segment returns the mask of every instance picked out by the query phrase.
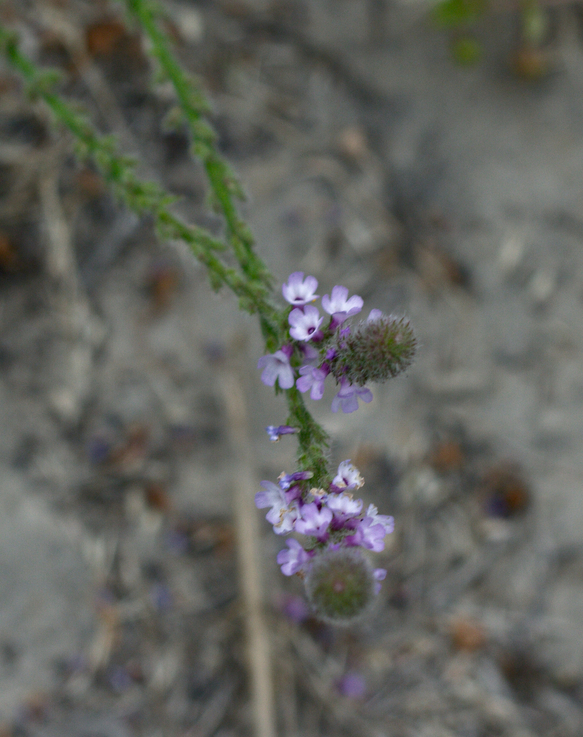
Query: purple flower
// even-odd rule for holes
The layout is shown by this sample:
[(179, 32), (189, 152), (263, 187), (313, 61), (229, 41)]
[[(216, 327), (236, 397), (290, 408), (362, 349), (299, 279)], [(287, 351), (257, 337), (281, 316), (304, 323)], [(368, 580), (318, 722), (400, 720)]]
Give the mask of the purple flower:
[(339, 494), (334, 494), (329, 496), (326, 502), (327, 506), (334, 514), (335, 519), (340, 522), (344, 521), (349, 518), (360, 514), (363, 504), (362, 500), (358, 499), (357, 500), (353, 499), (352, 495), (348, 493), (343, 493)]
[(288, 319), (291, 326), (290, 332), (290, 336), (296, 340), (307, 341), (312, 339), (315, 335), (323, 319), (319, 316), (319, 312), (317, 308), (311, 305), (308, 305), (302, 309), (298, 308), (293, 309), (290, 314)]
[(150, 591), (150, 597), (153, 604), (158, 610), (167, 610), (171, 608), (173, 603), (173, 598), (169, 589), (166, 585), (158, 583), (153, 586)]
[(384, 550), (384, 538), (386, 534), (384, 526), (375, 522), (375, 519), (368, 516), (359, 521), (354, 535), (345, 537), (345, 543), (350, 546), (360, 546), (378, 552)]
[(298, 541), (292, 538), (287, 540), (286, 543), (289, 549), (280, 551), (277, 556), (277, 563), (281, 566), (281, 570), (284, 575), (290, 576), (298, 572), (310, 560), (310, 556), (303, 548)]
[(266, 491), (258, 492), (255, 496), (255, 503), (257, 508), (261, 509), (271, 507), (270, 511), (266, 514), (266, 519), (273, 525), (275, 534), (284, 534), (292, 530), (296, 521), (299, 516), (299, 510), (297, 502), (288, 503), (283, 491), (280, 487), (269, 481), (262, 481), (261, 484)]
[(126, 668), (122, 666), (117, 665), (109, 668), (107, 672), (108, 681), (115, 692), (120, 693), (128, 689), (132, 685), (133, 681)]
[(310, 503), (302, 507), (301, 512), (301, 517), (295, 521), (295, 530), (301, 534), (312, 535), (320, 539), (325, 537), (331, 521), (333, 517), (332, 511), (325, 506), (319, 511), (317, 503)]
[(282, 289), (283, 296), (287, 302), (295, 306), (302, 306), (317, 299), (318, 295), (315, 294), (318, 284), (317, 279), (313, 276), (306, 276), (305, 281), (303, 278), (303, 272), (294, 272), (288, 277), (288, 282), (283, 284)]
[(373, 576), (376, 582), (375, 585), (375, 595), (378, 595), (381, 589), (380, 581), (383, 581), (386, 577), (387, 573), (386, 569), (379, 568), (373, 571)]
[(332, 484), (338, 490), (346, 490), (360, 488), (364, 485), (364, 481), (357, 468), (351, 463), (350, 459), (347, 459), (339, 464), (339, 465), (336, 477), (333, 479)]
[(298, 471), (291, 474), (281, 474), (278, 479), (279, 486), (283, 491), (287, 491), (292, 485), (296, 481), (305, 480), (309, 479), (313, 477), (313, 472), (309, 471)]
[(376, 506), (372, 504), (370, 504), (367, 511), (366, 517), (374, 519), (374, 523), (383, 525), (386, 534), (391, 534), (394, 530), (394, 519), (392, 516), (382, 515), (378, 515), (378, 510)]
[(299, 391), (303, 393), (310, 390), (310, 397), (314, 400), (320, 400), (324, 393), (325, 383), (326, 377), (329, 372), (328, 365), (324, 364), (320, 369), (312, 366), (303, 366), (299, 369), (300, 377), (296, 380), (296, 385)]
[(371, 402), (373, 397), (372, 392), (365, 387), (359, 387), (349, 383), (347, 379), (342, 379), (340, 390), (334, 398), (331, 405), (332, 412), (336, 412), (341, 408), (344, 413), (352, 413), (358, 409), (358, 398), (367, 403)]
[[(307, 620), (310, 616), (310, 610), (307, 604), (303, 598), (299, 596), (289, 595), (284, 595), (279, 604), (281, 610), (292, 622), (301, 623)], [(280, 551), (284, 553), (288, 551)]]
[(266, 490), (261, 492), (257, 492), (255, 496), (255, 503), (257, 508), (261, 509), (274, 506), (279, 503), (280, 504), (284, 502), (283, 493), (279, 486), (269, 481), (262, 481), (261, 486)]
[(290, 532), (294, 529), (294, 525), (300, 514), (299, 510), (298, 503), (294, 501), (290, 504), (279, 507), (275, 507), (266, 515), (266, 519), (272, 524), (275, 534), (281, 535)]
[(257, 367), (263, 370), (261, 377), (262, 382), (268, 386), (274, 386), (276, 380), (279, 380), (279, 386), (283, 389), (290, 389), (294, 384), (295, 379), (293, 369), (289, 362), (289, 350), (281, 349), (272, 354), (261, 357), (258, 362)]
[(367, 322), (375, 321), (383, 317), (383, 314), (381, 310), (376, 309), (372, 309), (367, 319)]
[(309, 343), (304, 343), (299, 346), (303, 354), (303, 365), (314, 365), (318, 363), (320, 355), (318, 350), (314, 346)]
[(280, 437), (283, 435), (297, 433), (297, 428), (285, 425), (280, 426), (267, 426), (265, 429), (269, 437), (270, 441), (275, 442), (279, 441)]
[(348, 317), (358, 313), (363, 308), (363, 300), (359, 295), (354, 295), (348, 299), (348, 289), (343, 286), (334, 286), (330, 297), (326, 294), (322, 299), (322, 308), (329, 314), (334, 316), (333, 322), (336, 327), (344, 322)]
[(342, 677), (336, 684), (338, 691), (345, 697), (358, 700), (363, 698), (366, 694), (366, 684), (365, 680), (361, 674), (352, 671), (345, 674)]

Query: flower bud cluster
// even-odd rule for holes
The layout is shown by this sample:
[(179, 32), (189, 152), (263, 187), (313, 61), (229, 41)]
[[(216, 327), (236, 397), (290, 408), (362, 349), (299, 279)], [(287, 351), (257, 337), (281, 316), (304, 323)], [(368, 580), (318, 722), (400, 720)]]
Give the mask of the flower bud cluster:
[(283, 297), (292, 307), (288, 315), (288, 341), (275, 353), (261, 357), (257, 367), (263, 369), (261, 379), (268, 387), (277, 384), (282, 389), (290, 389), (295, 385), (301, 393), (309, 392), (313, 400), (320, 400), (324, 393), (326, 378), (331, 374), (340, 388), (332, 402), (332, 411), (354, 412), (358, 407), (358, 399), (368, 404), (372, 399), (372, 392), (364, 385), (370, 381), (384, 381), (397, 375), (411, 364), (417, 342), (408, 320), (384, 315), (374, 308), (367, 319), (353, 328), (346, 320), (362, 311), (363, 301), (359, 295), (348, 296), (348, 289), (340, 285), (334, 286), (330, 295), (324, 295), (321, 301), (322, 307), (330, 318), (326, 320), (312, 303), (320, 296), (315, 293), (318, 283), (314, 276), (304, 276), (303, 272), (293, 272), (282, 287)]
[(281, 535), (294, 532), (303, 537), (299, 540), (294, 537), (287, 540), (287, 548), (279, 552), (277, 560), (283, 574), (287, 576), (298, 574), (306, 579), (306, 590), (315, 609), (323, 617), (336, 622), (349, 622), (366, 610), (380, 589), (380, 581), (384, 579), (386, 570), (372, 568), (359, 549), (381, 552), (384, 548), (384, 538), (394, 530), (393, 517), (378, 514), (377, 508), (371, 503), (365, 512), (363, 500), (355, 499), (352, 492), (363, 486), (363, 479), (349, 459), (339, 464), (337, 473), (326, 489), (310, 487), (311, 472), (303, 471), (280, 475), (277, 485), (267, 480), (261, 483), (264, 490), (256, 494), (255, 503), (259, 509), (270, 508), (265, 518), (272, 524), (275, 533)]

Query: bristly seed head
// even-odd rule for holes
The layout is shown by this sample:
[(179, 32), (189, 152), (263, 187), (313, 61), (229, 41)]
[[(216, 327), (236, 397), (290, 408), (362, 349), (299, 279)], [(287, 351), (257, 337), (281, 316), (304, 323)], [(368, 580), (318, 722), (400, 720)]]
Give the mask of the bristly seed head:
[(335, 356), (327, 361), (332, 373), (339, 383), (344, 379), (351, 383), (362, 387), (369, 382), (382, 382), (394, 377), (411, 365), (416, 349), (416, 338), (408, 319), (381, 315), (373, 319), (361, 322), (347, 335), (338, 330), (328, 346), (335, 351)]
[(336, 550), (329, 549), (314, 558), (306, 575), (305, 584), (307, 596), (318, 618), (335, 625), (349, 625), (358, 620), (369, 611), (376, 597), (376, 583), (372, 567), (366, 558), (355, 548), (340, 548)]

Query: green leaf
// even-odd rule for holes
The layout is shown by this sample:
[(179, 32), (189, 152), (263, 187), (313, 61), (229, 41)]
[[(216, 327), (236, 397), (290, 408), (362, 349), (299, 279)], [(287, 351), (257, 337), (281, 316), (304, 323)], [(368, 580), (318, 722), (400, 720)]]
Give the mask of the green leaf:
[(482, 48), (479, 42), (471, 36), (456, 39), (452, 44), (451, 49), (452, 57), (456, 63), (462, 66), (472, 66), (478, 63), (482, 56)]
[(438, 24), (446, 27), (453, 28), (476, 21), (486, 11), (486, 0), (443, 0), (433, 9), (433, 20)]

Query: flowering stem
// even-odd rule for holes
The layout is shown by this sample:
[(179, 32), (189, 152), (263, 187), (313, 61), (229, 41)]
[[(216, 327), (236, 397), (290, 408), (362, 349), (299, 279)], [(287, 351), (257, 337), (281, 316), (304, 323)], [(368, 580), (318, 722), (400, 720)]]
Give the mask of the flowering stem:
[[(141, 0), (126, 0), (141, 22), (152, 34), (152, 42), (163, 40), (155, 46), (157, 57), (172, 76), (180, 102), (189, 121), (197, 154), (207, 146), (204, 160), (211, 187), (222, 205), (232, 246), (243, 273), (227, 265), (218, 255), (226, 249), (225, 244), (202, 227), (186, 223), (169, 209), (176, 199), (155, 182), (141, 180), (135, 173), (136, 162), (121, 154), (113, 137), (98, 134), (83, 114), (78, 112), (53, 90), (60, 77), (53, 71), (42, 71), (18, 49), (18, 38), (0, 25), (0, 49), (14, 69), (24, 78), (30, 94), (43, 100), (51, 110), (55, 119), (67, 128), (76, 140), (78, 157), (92, 160), (119, 199), (138, 214), (152, 217), (160, 238), (164, 240), (179, 240), (187, 244), (193, 254), (207, 269), (211, 284), (215, 290), (225, 285), (239, 298), (239, 308), (258, 316), (267, 351), (275, 351), (282, 344), (287, 330), (288, 309), (278, 310), (271, 299), (271, 275), (261, 260), (251, 249), (252, 241), (236, 212), (228, 182), (228, 167), (214, 150), (214, 136), (204, 140), (196, 123), (200, 122), (198, 108), (190, 101), (197, 98), (170, 52), (164, 36), (156, 32), (152, 9)], [(298, 428), (299, 468), (314, 470), (314, 482), (320, 485), (329, 477), (326, 454), (328, 436), (309, 413), (298, 390), (294, 387), (285, 391), (289, 412), (289, 424)]]
[(300, 470), (312, 471), (314, 475), (312, 481), (315, 487), (321, 487), (327, 484), (331, 479), (329, 472), (326, 451), (328, 447), (328, 435), (307, 410), (302, 395), (295, 386), (285, 391), (290, 412), (287, 422), (288, 425), (299, 427), (298, 439), (299, 445), (299, 452), (298, 463)]
[(253, 251), (253, 239), (248, 227), (239, 216), (233, 198), (244, 199), (243, 191), (233, 171), (216, 149), (216, 133), (204, 118), (208, 112), (209, 106), (196, 81), (184, 72), (171, 51), (171, 41), (156, 22), (160, 13), (158, 7), (147, 0), (124, 0), (127, 9), (139, 22), (142, 29), (152, 44), (152, 54), (158, 61), (163, 72), (173, 86), (179, 103), (181, 115), (192, 137), (194, 154), (202, 161), (213, 193), (224, 218), (230, 244), (243, 271), (249, 279), (261, 283), (266, 290), (271, 288), (272, 278), (264, 263)]

